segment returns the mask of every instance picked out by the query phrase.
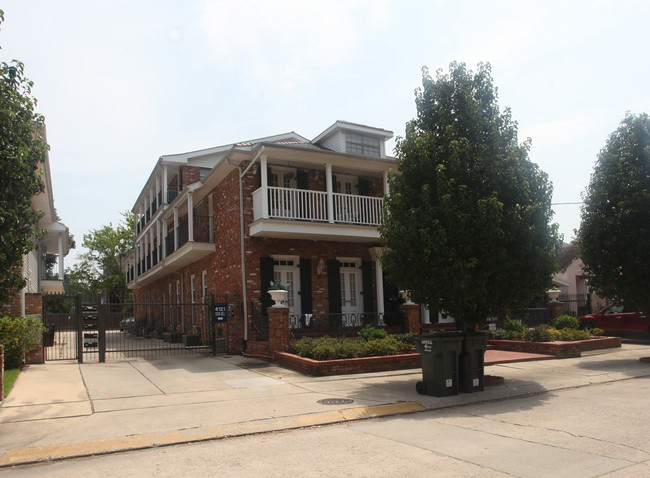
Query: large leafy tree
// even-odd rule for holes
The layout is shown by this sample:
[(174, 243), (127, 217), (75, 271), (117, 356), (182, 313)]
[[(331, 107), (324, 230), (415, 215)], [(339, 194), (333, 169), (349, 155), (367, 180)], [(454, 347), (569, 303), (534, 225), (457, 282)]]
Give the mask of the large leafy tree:
[[(22, 263), (22, 257), (36, 246), (36, 240), (40, 234), (36, 227), (41, 213), (32, 210), (31, 199), (42, 190), (43, 184), (39, 166), (46, 156), (48, 147), (38, 133), (44, 122), (43, 117), (35, 112), (36, 99), (31, 96), (31, 90), (33, 83), (24, 76), (24, 64), (14, 59), (9, 65), (3, 61), (0, 65), (0, 256), (0, 303), (6, 303), (14, 292), (24, 287), (25, 281), (17, 269)], [(4, 13), (0, 9), (0, 25), (4, 20)]]
[(578, 233), (579, 251), (589, 283), (601, 294), (612, 299), (646, 311), (650, 311), (650, 262), (649, 258), (650, 244), (650, 118), (646, 113), (638, 116), (627, 115), (616, 130), (609, 137), (604, 148), (600, 151), (585, 195), (581, 215), (581, 223)]
[(66, 271), (66, 286), (69, 293), (95, 294), (103, 292), (107, 294), (108, 300), (113, 303), (124, 303), (132, 300), (132, 295), (126, 286), (125, 278), (124, 259), (133, 248), (134, 220), (134, 214), (124, 211), (122, 220), (115, 226), (111, 223), (103, 226), (98, 229), (92, 229), (83, 236), (83, 245), (88, 251), (79, 255), (78, 262), (71, 268)]
[(439, 70), (434, 80), (424, 68), (421, 87), (416, 92), (417, 117), (407, 124), (405, 138), (398, 139), (396, 150), (399, 173), (390, 175), (390, 191), (385, 204), (385, 221), (380, 230), (385, 251), (382, 260), (390, 279), (404, 289), (410, 289), (412, 298), (434, 310), (443, 310), (471, 328), (483, 319), (526, 305), (534, 295), (542, 293), (549, 285), (556, 266), (555, 253), (559, 242), (556, 225), (551, 224), (552, 213), (551, 204), (552, 187), (546, 175), (528, 157), (530, 140), (519, 145), (517, 138), (517, 124), (512, 120), (510, 110), (500, 111), (489, 64), (479, 64), (476, 74), (454, 61), (447, 75)]

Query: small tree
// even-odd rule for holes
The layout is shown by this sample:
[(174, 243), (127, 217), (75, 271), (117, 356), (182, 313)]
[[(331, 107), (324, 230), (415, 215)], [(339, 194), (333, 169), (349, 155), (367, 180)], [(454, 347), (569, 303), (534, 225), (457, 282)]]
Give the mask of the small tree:
[[(36, 99), (31, 96), (31, 90), (33, 83), (24, 76), (24, 65), (14, 59), (9, 65), (3, 61), (0, 65), (0, 170), (0, 212), (0, 303), (6, 303), (14, 292), (24, 287), (25, 283), (21, 273), (16, 269), (22, 265), (22, 257), (36, 247), (36, 240), (40, 234), (36, 227), (41, 214), (31, 208), (31, 199), (42, 190), (43, 185), (39, 166), (45, 159), (48, 147), (38, 133), (44, 125), (44, 118), (35, 112)], [(4, 13), (0, 9), (0, 25), (4, 20)]]
[(133, 248), (134, 222), (134, 215), (129, 212), (122, 213), (123, 219), (115, 226), (111, 223), (98, 229), (91, 229), (83, 238), (83, 245), (89, 251), (80, 255), (78, 263), (72, 268), (66, 271), (66, 286), (69, 293), (96, 294), (102, 292), (106, 293), (110, 303), (129, 302), (132, 298), (132, 293), (126, 288), (125, 273), (122, 261)]
[(578, 232), (579, 252), (589, 284), (603, 295), (617, 301), (621, 301), (645, 311), (650, 311), (650, 261), (647, 256), (650, 249), (650, 119), (646, 113), (638, 116), (627, 115), (616, 130), (609, 137), (605, 146), (599, 154), (585, 195), (581, 215), (581, 224)]
[(508, 110), (500, 112), (488, 64), (479, 64), (476, 74), (467, 70), (464, 64), (451, 63), (449, 75), (438, 71), (435, 80), (423, 69), (423, 87), (416, 91), (417, 118), (407, 124), (405, 138), (399, 139), (396, 148), (399, 173), (390, 175), (390, 192), (385, 204), (384, 224), (380, 229), (384, 250), (382, 263), (392, 281), (411, 291), (412, 298), (433, 310), (443, 310), (472, 328), (481, 320), (525, 305), (548, 286), (555, 267), (555, 251), (559, 242), (556, 225), (551, 225), (551, 186), (546, 176), (528, 157), (530, 141), (518, 145), (517, 127)]

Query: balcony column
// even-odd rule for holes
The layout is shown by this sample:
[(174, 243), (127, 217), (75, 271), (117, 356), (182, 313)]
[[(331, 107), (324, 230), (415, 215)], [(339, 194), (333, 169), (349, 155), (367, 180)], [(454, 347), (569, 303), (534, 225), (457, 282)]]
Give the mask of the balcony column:
[(166, 258), (167, 248), (167, 243), (168, 231), (167, 220), (163, 218), (162, 223), (163, 235), (165, 239), (164, 245), (163, 246), (161, 255), (163, 259)]
[(187, 211), (188, 229), (188, 242), (194, 242), (194, 227), (193, 204), (193, 192), (189, 190), (187, 202), (187, 206), (188, 212)]
[(59, 276), (59, 280), (63, 280), (64, 278), (64, 258), (63, 249), (64, 251), (63, 244), (64, 237), (62, 234), (58, 239), (58, 260)]
[(149, 208), (151, 212), (150, 215), (150, 220), (152, 216), (153, 218), (153, 210), (152, 206), (154, 195), (154, 191), (152, 187), (150, 187), (149, 190), (149, 201), (148, 210)]
[(268, 216), (269, 207), (268, 200), (268, 174), (267, 155), (262, 155), (260, 159), (260, 165), (262, 196), (262, 218), (266, 219), (270, 216)]
[(167, 165), (163, 165), (162, 172), (162, 183), (163, 199), (163, 203), (166, 204), (168, 203), (168, 189), (167, 191), (168, 183), (168, 176)]
[(156, 220), (156, 236), (158, 248), (158, 259), (159, 263), (162, 259), (163, 255), (162, 251), (163, 247), (161, 247), (162, 242), (161, 241), (161, 223), (159, 219), (157, 222)]
[(178, 217), (178, 209), (176, 206), (173, 210), (174, 228), (173, 226), (174, 242), (174, 250), (175, 252), (178, 248)]
[(153, 253), (155, 249), (154, 246), (154, 232), (153, 228), (149, 228), (150, 233), (149, 235), (150, 247), (149, 246), (150, 253), (150, 258), (152, 268), (153, 266), (153, 258)]
[(334, 218), (333, 209), (334, 211), (333, 191), (332, 164), (326, 164), (326, 181), (327, 201), (327, 205), (328, 223), (334, 223)]
[(380, 259), (383, 251), (381, 247), (375, 247), (369, 249), (371, 257), (375, 263), (375, 276), (376, 288), (377, 310), (379, 322), (379, 325), (384, 325), (384, 315), (385, 311), (384, 302), (383, 279), (383, 271)]
[(388, 173), (389, 172), (385, 171), (383, 173), (383, 182), (384, 192), (384, 196), (388, 196), (389, 194), (388, 177)]

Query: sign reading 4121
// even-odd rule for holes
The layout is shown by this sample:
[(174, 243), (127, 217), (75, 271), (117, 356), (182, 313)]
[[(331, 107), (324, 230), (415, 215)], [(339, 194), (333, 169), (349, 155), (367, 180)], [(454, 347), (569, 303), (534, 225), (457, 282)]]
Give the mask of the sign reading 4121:
[(227, 322), (227, 305), (224, 303), (219, 303), (214, 305), (214, 322), (217, 323), (223, 323)]

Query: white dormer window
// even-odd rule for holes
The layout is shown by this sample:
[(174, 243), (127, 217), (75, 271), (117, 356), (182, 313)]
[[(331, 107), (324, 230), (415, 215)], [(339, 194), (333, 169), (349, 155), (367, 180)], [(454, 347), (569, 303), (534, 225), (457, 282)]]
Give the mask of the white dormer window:
[(379, 157), (381, 153), (379, 138), (365, 135), (347, 132), (346, 135), (346, 152), (348, 153)]

